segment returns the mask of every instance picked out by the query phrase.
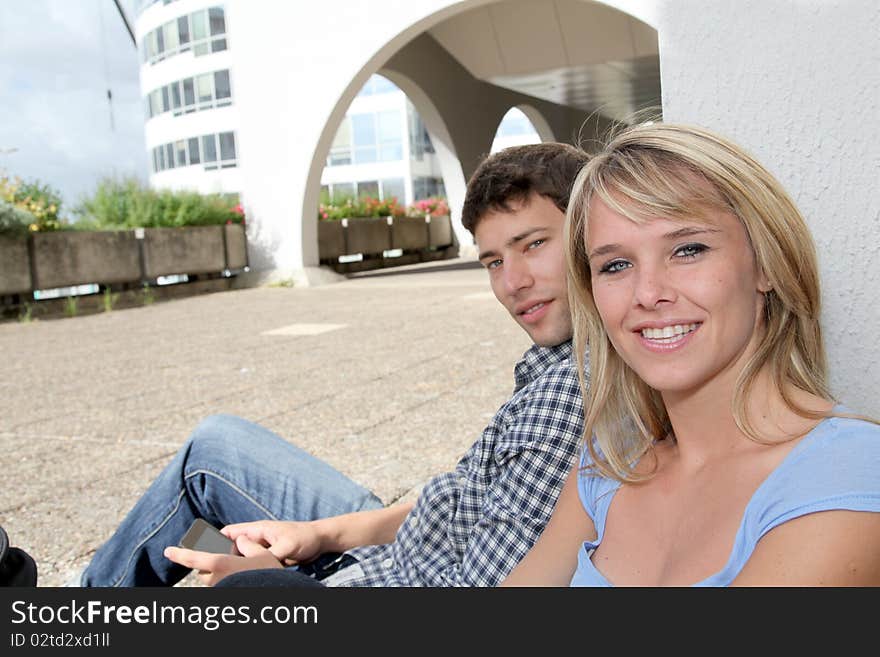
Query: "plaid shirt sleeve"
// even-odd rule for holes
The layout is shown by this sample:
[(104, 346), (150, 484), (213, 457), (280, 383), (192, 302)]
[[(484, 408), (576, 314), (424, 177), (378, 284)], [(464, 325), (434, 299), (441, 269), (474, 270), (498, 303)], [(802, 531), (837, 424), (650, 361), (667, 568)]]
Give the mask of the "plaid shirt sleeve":
[[(446, 574), (447, 585), (474, 586), (496, 586), (518, 564), (541, 534), (551, 515), (561, 488), (573, 465), (583, 429), (583, 404), (574, 365), (567, 360), (550, 368), (534, 382), (519, 391), (486, 429), (482, 440), (477, 443), (471, 459), (463, 459), (461, 466), (472, 487), (464, 487), (458, 513), (473, 515), (474, 520), (461, 561)], [(470, 488), (481, 495), (468, 496)]]

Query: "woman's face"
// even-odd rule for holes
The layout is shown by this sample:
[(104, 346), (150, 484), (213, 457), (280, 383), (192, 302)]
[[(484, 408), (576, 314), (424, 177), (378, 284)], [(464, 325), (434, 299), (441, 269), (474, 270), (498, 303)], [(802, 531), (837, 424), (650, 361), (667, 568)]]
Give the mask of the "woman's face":
[(758, 270), (748, 236), (741, 222), (733, 214), (713, 209), (693, 221), (652, 219), (640, 225), (611, 210), (595, 196), (589, 208), (589, 221), (585, 237), (595, 303), (607, 333), (618, 354), (648, 385), (662, 393), (688, 394), (716, 381), (728, 381), (731, 386), (756, 343), (763, 305), (763, 292), (769, 288), (766, 280)]

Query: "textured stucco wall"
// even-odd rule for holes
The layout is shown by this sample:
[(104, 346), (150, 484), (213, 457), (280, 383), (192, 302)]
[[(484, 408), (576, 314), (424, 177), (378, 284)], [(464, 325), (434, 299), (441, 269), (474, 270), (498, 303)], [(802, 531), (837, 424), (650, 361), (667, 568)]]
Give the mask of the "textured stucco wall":
[(823, 321), (834, 395), (852, 408), (880, 417), (880, 350), (876, 333), (880, 320), (880, 202), (880, 140), (876, 139), (880, 114), (880, 2), (866, 0), (660, 0), (657, 14), (665, 120), (697, 123), (722, 132), (747, 148), (782, 181), (807, 219), (818, 247), (823, 287)]

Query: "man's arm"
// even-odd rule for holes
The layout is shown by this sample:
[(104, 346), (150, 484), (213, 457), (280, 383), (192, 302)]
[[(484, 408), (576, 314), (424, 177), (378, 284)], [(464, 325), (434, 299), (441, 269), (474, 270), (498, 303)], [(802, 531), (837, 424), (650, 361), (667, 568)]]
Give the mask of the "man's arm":
[(552, 516), (543, 533), (527, 555), (501, 584), (501, 586), (568, 586), (577, 567), (578, 553), (583, 541), (595, 539), (596, 535), (594, 525), (581, 504), (577, 491), (578, 465), (574, 466), (563, 488)]
[(356, 512), (314, 521), (260, 521), (228, 525), (220, 531), (235, 542), (240, 555), (220, 555), (174, 547), (165, 548), (165, 556), (176, 563), (198, 570), (201, 583), (212, 585), (234, 572), (283, 566), (308, 561), (326, 552), (341, 552), (363, 545), (383, 544), (393, 541), (397, 531), (412, 507), (413, 503), (403, 503), (380, 509)]

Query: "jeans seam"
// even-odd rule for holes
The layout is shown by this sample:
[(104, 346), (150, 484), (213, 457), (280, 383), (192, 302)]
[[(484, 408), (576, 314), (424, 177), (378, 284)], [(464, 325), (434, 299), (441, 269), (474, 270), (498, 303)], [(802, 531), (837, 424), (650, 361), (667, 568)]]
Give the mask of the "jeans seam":
[(156, 534), (166, 524), (179, 508), (181, 500), (186, 491), (181, 489), (177, 497), (176, 503), (172, 509), (150, 533), (139, 542), (131, 552), (129, 558), (121, 575), (112, 585), (114, 587), (120, 587), (122, 581), (128, 573), (133, 559), (142, 546)]
[(258, 508), (272, 520), (279, 520), (274, 513), (273, 513), (241, 488), (225, 477), (213, 471), (203, 469), (199, 469), (191, 472), (185, 475), (183, 479), (188, 480), (194, 476), (202, 474), (211, 476), (219, 480), (224, 483)]

